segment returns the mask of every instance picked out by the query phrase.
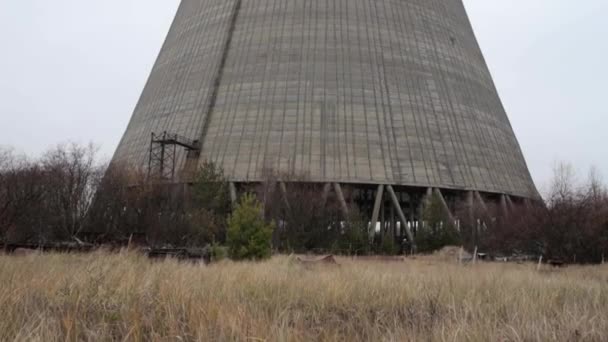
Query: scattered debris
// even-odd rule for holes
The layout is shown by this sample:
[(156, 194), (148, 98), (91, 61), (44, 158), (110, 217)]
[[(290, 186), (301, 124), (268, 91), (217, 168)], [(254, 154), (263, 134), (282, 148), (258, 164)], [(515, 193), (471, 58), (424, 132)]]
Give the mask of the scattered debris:
[(5, 251), (10, 254), (15, 254), (18, 250), (22, 255), (25, 250), (43, 252), (57, 252), (70, 253), (75, 252), (79, 253), (84, 252), (89, 252), (95, 249), (95, 245), (86, 243), (78, 240), (77, 241), (71, 242), (42, 243), (40, 244), (7, 244), (3, 246)]
[(507, 262), (509, 261), (508, 257), (504, 256), (494, 256), (493, 259), (493, 261), (498, 262)]
[(206, 264), (209, 264), (211, 261), (211, 251), (209, 246), (203, 248), (149, 248), (145, 251), (149, 258), (154, 259), (173, 258), (184, 261), (184, 260), (193, 261), (202, 261)]
[(446, 246), (432, 254), (431, 257), (438, 260), (443, 261), (457, 261), (468, 262), (473, 260), (473, 255), (469, 253), (465, 250), (458, 246)]
[(316, 258), (310, 259), (297, 256), (296, 259), (297, 262), (303, 265), (338, 265), (337, 261), (333, 255), (324, 255), (326, 256), (321, 256)]
[(480, 260), (484, 261), (489, 260), (489, 256), (488, 253), (482, 253), (478, 252), (477, 255), (477, 259)]

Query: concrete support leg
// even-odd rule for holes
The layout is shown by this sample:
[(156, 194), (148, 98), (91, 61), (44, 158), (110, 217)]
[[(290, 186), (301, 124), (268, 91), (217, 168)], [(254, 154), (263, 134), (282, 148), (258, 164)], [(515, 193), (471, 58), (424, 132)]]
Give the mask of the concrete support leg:
[(263, 184), (263, 197), (262, 208), (264, 217), (266, 217), (266, 210), (268, 206), (269, 197), (269, 193), (270, 194), (274, 193), (276, 184), (276, 182), (272, 181), (268, 181), (264, 183)]
[(508, 208), (511, 212), (515, 210), (515, 206), (510, 196), (509, 195), (505, 195)]
[(285, 183), (282, 181), (278, 183), (281, 191), (284, 202), (288, 211), (291, 212), (291, 210), (290, 203), (289, 203), (287, 191)]
[(379, 214), (383, 198), (384, 192), (384, 185), (379, 185), (377, 189), (372, 216), (371, 220), (370, 235), (370, 236), (374, 236), (377, 222), (378, 222)]
[(413, 235), (411, 231), (407, 225), (407, 220), (403, 212), (397, 196), (392, 186), (388, 184), (387, 191), (388, 191), (393, 203), (393, 205), (398, 214), (401, 221), (401, 225), (406, 232), (407, 238), (410, 243), (412, 248), (412, 252), (415, 253), (416, 251), (416, 244)]
[(508, 210), (506, 195), (504, 195), (504, 194), (500, 196), (500, 205), (502, 213), (504, 217), (508, 217), (509, 215), (509, 208)]
[(347, 218), (349, 214), (349, 211), (348, 206), (345, 200), (341, 187), (339, 183), (333, 183), (336, 194), (341, 205), (341, 208), (344, 216)]
[(468, 191), (466, 195), (467, 215), (468, 222), (471, 230), (471, 236), (472, 240), (476, 245), (477, 241), (477, 221), (475, 215), (475, 208), (474, 206), (475, 196), (473, 191)]
[(426, 192), (424, 196), (424, 200), (423, 201), (424, 207), (428, 207), (431, 202), (433, 193), (433, 188), (427, 188)]
[[(414, 195), (412, 193), (408, 193), (408, 201), (409, 221), (410, 225), (408, 226), (412, 232), (415, 237), (416, 232), (412, 230), (414, 230), (415, 213)], [(400, 230), (401, 241), (405, 236), (405, 228), (402, 224), (402, 226)]]
[(380, 215), (381, 231), (382, 238), (384, 239), (387, 232), (386, 226), (385, 213), (385, 204), (383, 199), (380, 211)]
[(435, 189), (435, 193), (439, 198), (441, 202), (443, 208), (450, 222), (450, 224), (455, 224), (456, 221), (455, 218), (451, 212), (451, 211), (440, 189), (436, 188)]
[(474, 224), (475, 219), (474, 216), (474, 194), (472, 191), (468, 191), (466, 195), (467, 211), (468, 216), (467, 219), (468, 219), (470, 224)]
[(425, 210), (429, 205), (432, 198), (432, 194), (433, 190), (432, 188), (427, 188), (425, 193), (422, 196), (420, 200), (419, 208), (418, 209), (419, 217), (418, 222), (419, 220), (419, 228), (423, 228), (424, 224), (424, 214)]
[(479, 192), (477, 191), (474, 192), (475, 197), (480, 204), (484, 212), (488, 213), (488, 208), (483, 198)]
[(389, 225), (393, 239), (396, 239), (397, 237), (397, 232), (395, 216), (395, 211), (393, 206), (391, 206), (390, 209), (390, 220)]
[(327, 203), (328, 197), (331, 190), (331, 183), (326, 183), (323, 188), (322, 197), (322, 207), (325, 207)]
[(229, 185), (230, 197), (233, 207), (236, 206), (237, 202), (238, 199), (237, 194), (236, 186), (234, 182), (230, 182)]
[(411, 193), (409, 193), (408, 196), (408, 200), (409, 200), (408, 204), (409, 214), (409, 218), (410, 222), (414, 222), (415, 220), (415, 199), (414, 201), (415, 196)]

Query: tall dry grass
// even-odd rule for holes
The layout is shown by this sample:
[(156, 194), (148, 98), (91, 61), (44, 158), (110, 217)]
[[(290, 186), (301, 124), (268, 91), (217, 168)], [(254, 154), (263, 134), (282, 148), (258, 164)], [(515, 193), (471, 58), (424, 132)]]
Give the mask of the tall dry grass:
[(207, 266), (178, 263), (173, 261), (153, 262), (133, 253), (107, 254), (101, 252), (88, 255), (62, 255), (0, 256), (0, 341), (23, 340), (46, 341), (71, 340), (244, 341), (315, 341), (319, 340), (376, 341), (608, 341), (608, 267), (575, 267), (537, 272), (535, 265), (478, 264), (465, 266), (421, 259), (389, 263), (340, 259), (341, 266), (306, 268), (285, 257), (277, 257), (262, 263), (223, 263)]

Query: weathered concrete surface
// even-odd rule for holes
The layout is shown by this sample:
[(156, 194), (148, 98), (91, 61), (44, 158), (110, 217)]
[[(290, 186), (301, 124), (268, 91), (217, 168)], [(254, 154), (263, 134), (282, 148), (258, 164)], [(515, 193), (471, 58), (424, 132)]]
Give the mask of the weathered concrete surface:
[(147, 164), (150, 133), (168, 131), (203, 141), (201, 159), (210, 159), (220, 164), (233, 181), (254, 181), (263, 179), (264, 169), (306, 175), (313, 181), (407, 185), (503, 193), (525, 197), (538, 197), (521, 151), (476, 40), (461, 0), (183, 0), (164, 46), (115, 156), (115, 161), (124, 161), (138, 166)]

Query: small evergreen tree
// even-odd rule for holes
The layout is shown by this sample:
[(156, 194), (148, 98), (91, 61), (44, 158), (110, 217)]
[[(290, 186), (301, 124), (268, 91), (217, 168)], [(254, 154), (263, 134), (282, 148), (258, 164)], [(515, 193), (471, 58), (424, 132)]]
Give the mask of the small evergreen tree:
[(358, 210), (352, 210), (338, 233), (334, 238), (332, 246), (332, 251), (337, 254), (342, 253), (349, 255), (366, 255), (370, 253), (370, 249), (369, 236), (367, 230), (367, 220), (362, 216)]
[(380, 248), (382, 254), (391, 256), (399, 253), (399, 249), (397, 243), (396, 245), (395, 238), (390, 234), (383, 234), (382, 240)]
[(193, 201), (188, 209), (189, 223), (192, 231), (199, 232), (200, 242), (205, 244), (214, 243), (219, 243), (221, 244), (226, 242), (226, 218), (230, 212), (231, 206), (229, 191), (229, 183), (224, 175), (223, 170), (215, 164), (206, 160), (198, 171), (192, 185), (192, 197)]
[(262, 218), (262, 207), (253, 194), (246, 194), (241, 200), (228, 221), (227, 243), (230, 255), (234, 260), (249, 259), (257, 260), (271, 257), (271, 243), (274, 227), (274, 223), (269, 224)]
[(420, 252), (431, 252), (442, 248), (449, 245), (461, 245), (461, 240), (460, 235), (454, 225), (445, 214), (441, 200), (437, 194), (433, 194), (428, 204), (425, 208), (423, 214), (423, 218), (425, 225), (418, 232), (416, 240)]
[(203, 208), (217, 215), (226, 217), (230, 210), (229, 184), (221, 168), (212, 162), (205, 161), (199, 170), (193, 184), (193, 192), (196, 208)]

